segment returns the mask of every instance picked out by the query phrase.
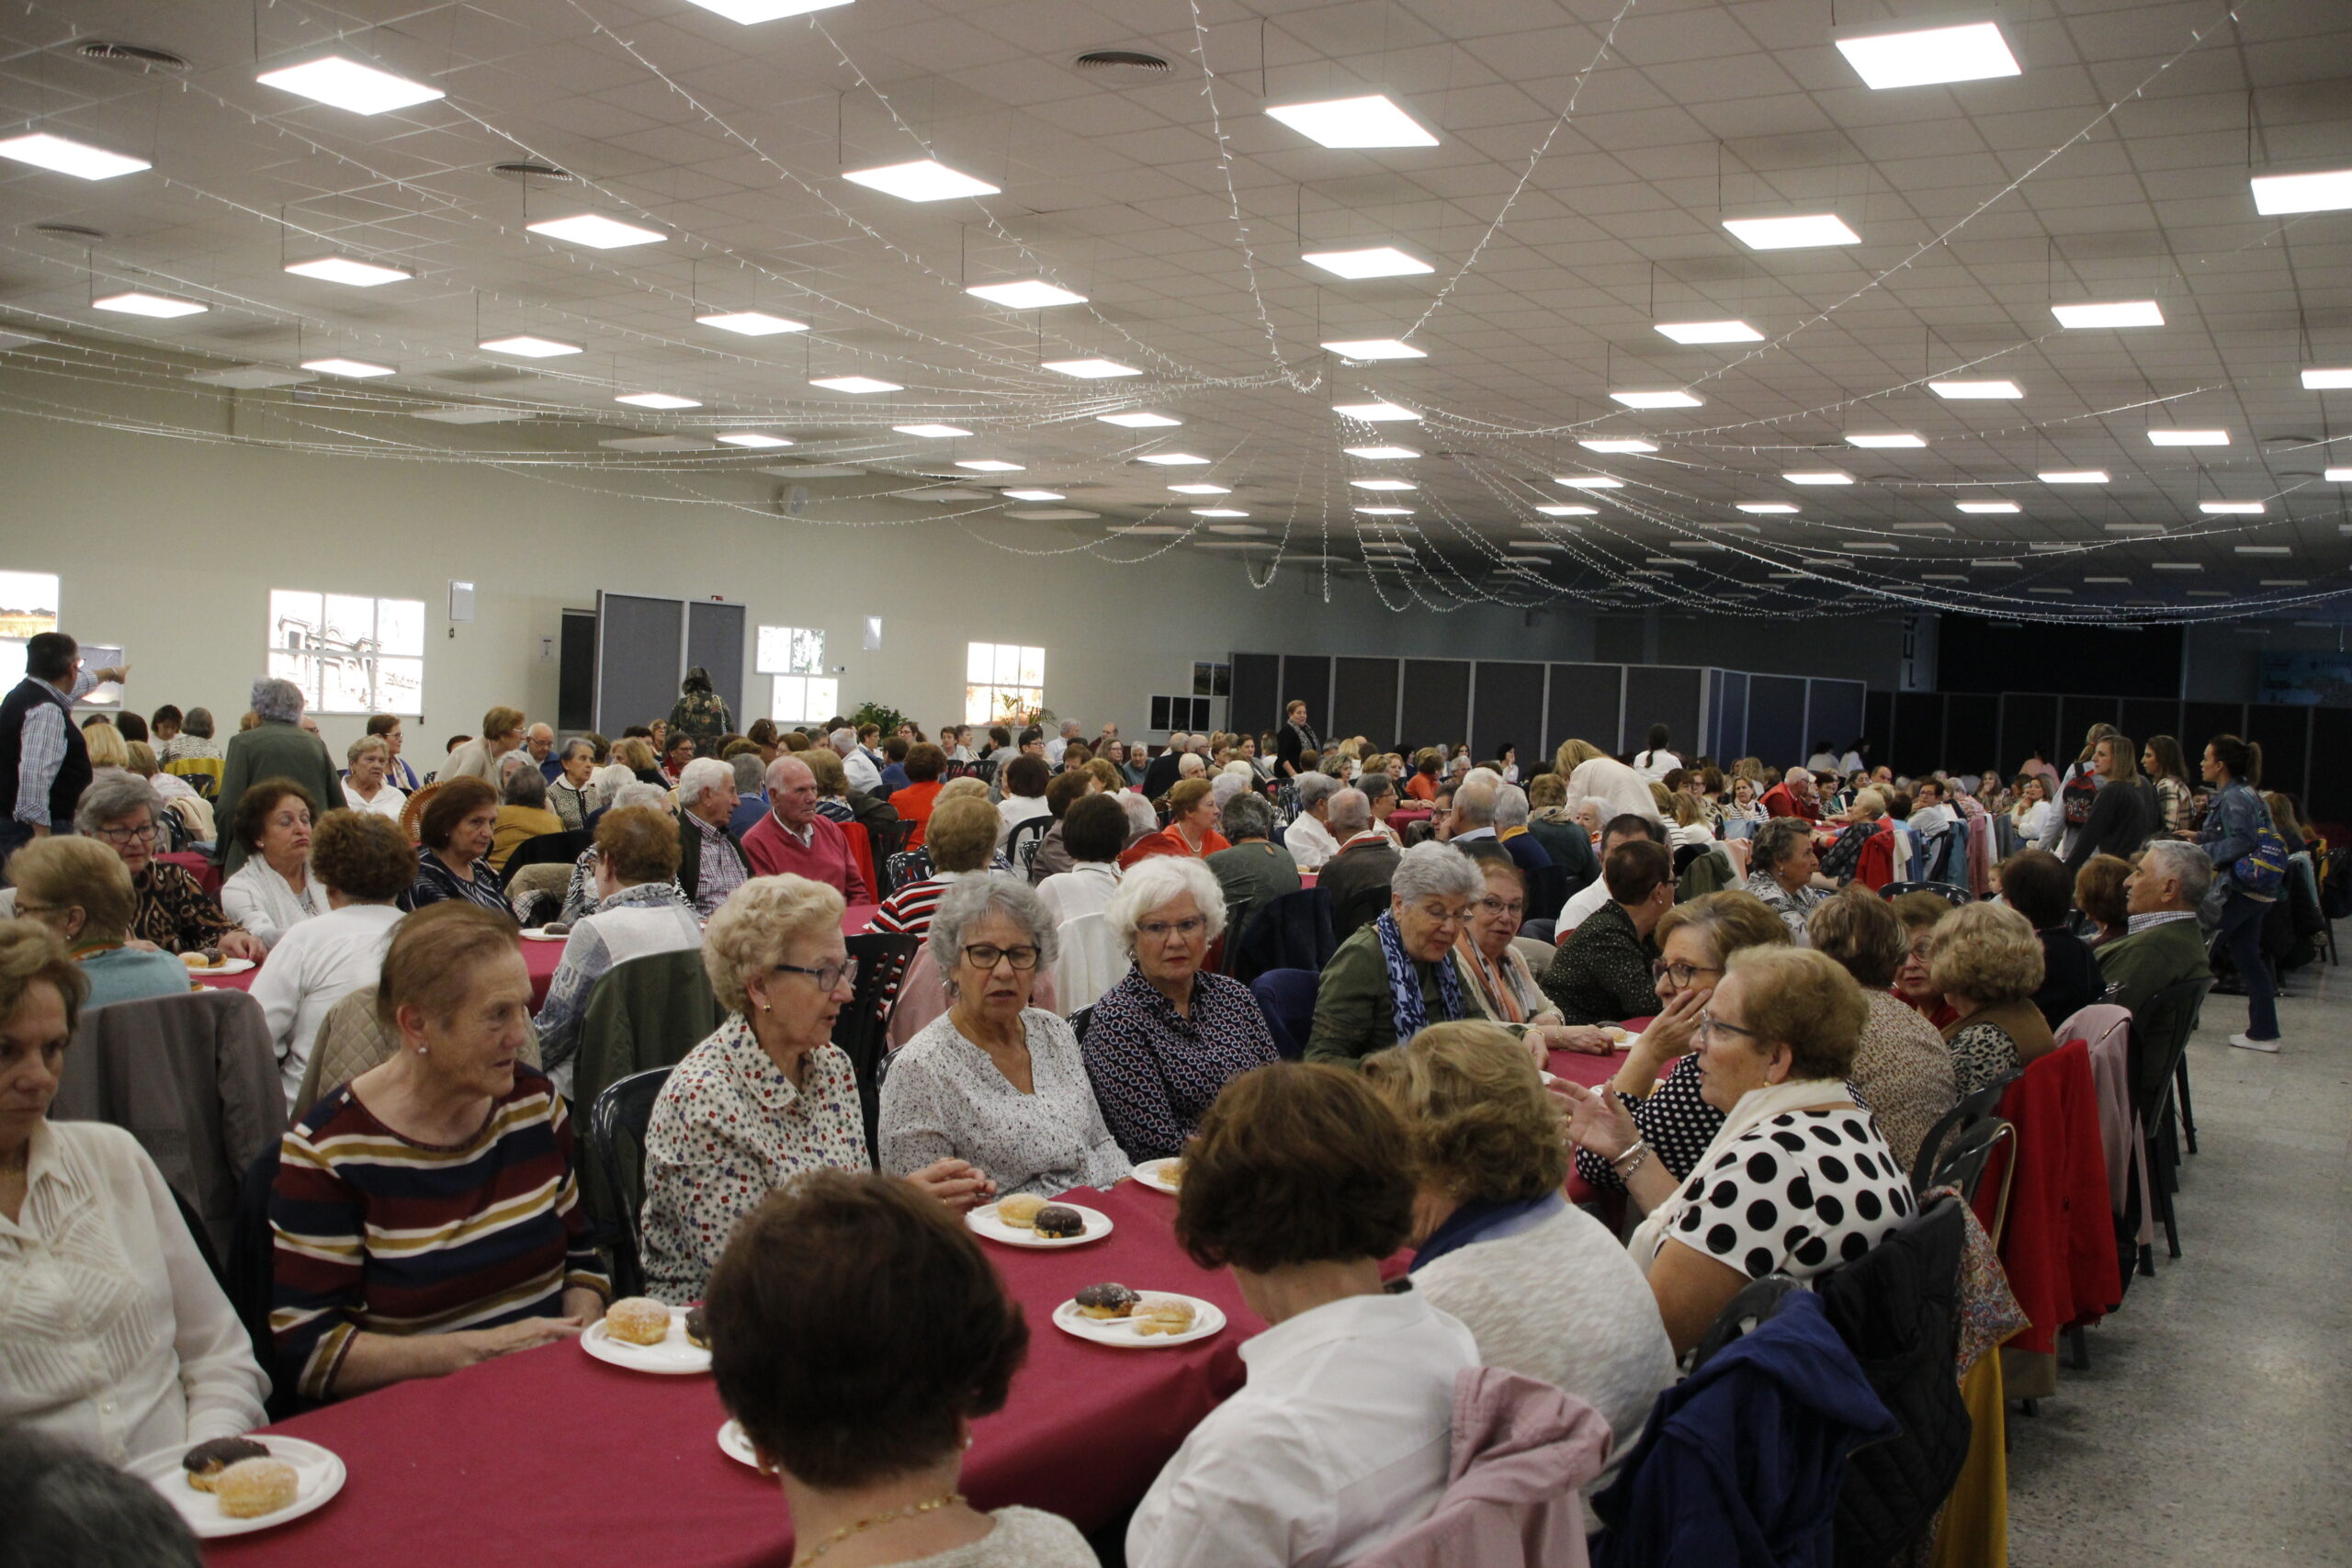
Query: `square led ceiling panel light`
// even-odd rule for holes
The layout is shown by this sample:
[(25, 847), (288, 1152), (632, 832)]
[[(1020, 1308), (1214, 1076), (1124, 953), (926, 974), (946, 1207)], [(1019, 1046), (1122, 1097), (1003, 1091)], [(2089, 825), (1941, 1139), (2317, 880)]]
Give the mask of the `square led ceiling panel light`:
[(0, 155), (17, 162), (91, 181), (107, 179), (153, 167), (148, 161), (115, 152), (48, 133), (33, 133), (0, 141)]
[(1579, 439), (1578, 445), (1588, 450), (1603, 454), (1634, 454), (1652, 453), (1659, 450), (1657, 445), (1639, 438), (1628, 438)]
[(1802, 486), (1849, 486), (1855, 482), (1850, 474), (1837, 470), (1785, 471), (1781, 477), (1786, 483)]
[(2147, 433), (2151, 444), (2159, 446), (2226, 446), (2230, 444), (2230, 434), (2226, 429), (2213, 429), (2151, 428)]
[(1085, 303), (1086, 297), (1039, 279), (969, 287), (965, 292), (984, 300), (1012, 310), (1031, 310)]
[(1425, 352), (1397, 339), (1332, 340), (1319, 344), (1326, 350), (1351, 360), (1371, 361), (1427, 358)]
[(1384, 95), (1266, 107), (1265, 113), (1329, 149), (1375, 149), (1436, 146), (1439, 140)]
[(1332, 404), (1334, 413), (1342, 417), (1366, 423), (1402, 422), (1419, 422), (1422, 416), (1412, 411), (1385, 401)]
[(528, 358), (556, 357), (584, 352), (582, 345), (545, 339), (529, 333), (480, 342), (477, 346), (484, 351)]
[(2005, 501), (1990, 501), (1986, 502), (1963, 502), (1956, 503), (1956, 509), (1963, 513), (1972, 514), (2015, 514), (2022, 512), (2019, 503)]
[(915, 203), (999, 194), (1001, 188), (958, 172), (929, 159), (843, 173), (842, 177), (853, 182)]
[(287, 273), (358, 288), (371, 288), (413, 278), (413, 274), (405, 270), (343, 256), (326, 256), (286, 265), (283, 269)]
[(2312, 367), (2301, 371), (2301, 385), (2306, 390), (2352, 389), (2352, 367), (2340, 368)]
[(689, 0), (689, 3), (740, 24), (752, 25), (814, 12), (849, 4), (852, 0)]
[(1012, 499), (1033, 502), (1045, 502), (1060, 501), (1068, 498), (1064, 493), (1040, 488), (1006, 489), (1002, 493)]
[(530, 232), (594, 249), (611, 250), (664, 242), (667, 236), (661, 231), (596, 214), (581, 214), (525, 225)]
[(808, 331), (808, 323), (754, 310), (698, 314), (695, 319), (700, 324), (748, 336), (762, 336)]
[(967, 437), (972, 434), (971, 430), (942, 423), (917, 423), (892, 426), (893, 432), (926, 438), (935, 439)]
[(1898, 32), (1838, 36), (1836, 45), (1868, 87), (1877, 90), (2018, 76), (2022, 72), (1997, 25), (1988, 20), (1962, 25)]
[(92, 300), (93, 309), (157, 319), (169, 319), (206, 312), (209, 307), (193, 301), (151, 294), (139, 290), (130, 290)]
[(1349, 280), (1429, 274), (1435, 268), (1391, 246), (1355, 250), (1303, 254), (1302, 261)]
[(1171, 484), (1166, 487), (1170, 493), (1200, 496), (1231, 494), (1230, 487), (1204, 482), (1186, 484)]
[(2091, 303), (2052, 306), (2052, 313), (2063, 328), (2072, 330), (2143, 327), (2161, 327), (2166, 323), (2155, 300), (2138, 301)]
[(1607, 475), (1572, 475), (1568, 476), (1554, 476), (1553, 482), (1566, 487), (1585, 490), (1611, 490), (1623, 487), (1622, 479)]
[(956, 461), (954, 466), (975, 472), (1001, 472), (1023, 471), (1025, 466), (1000, 459), (972, 459)]
[(1162, 466), (1204, 466), (1209, 464), (1211, 459), (1198, 455), (1182, 452), (1159, 452), (1142, 455), (1136, 459), (1141, 462)]
[(260, 73), (256, 82), (356, 114), (372, 115), (444, 98), (444, 92), (339, 56), (330, 55), (302, 65)]
[(696, 408), (703, 406), (699, 400), (660, 392), (641, 392), (616, 396), (615, 400), (619, 403), (656, 410), (678, 410)]
[(2249, 181), (2257, 212), (2267, 217), (2352, 209), (2352, 169), (2303, 174), (2256, 176)]
[(1737, 503), (1737, 509), (1746, 513), (1764, 515), (1782, 515), (1794, 514), (1800, 510), (1795, 504), (1781, 502), (1743, 502)]
[(2039, 472), (2036, 476), (2041, 482), (2054, 485), (2086, 484), (2090, 485), (2106, 485), (2111, 481), (2108, 471), (2100, 469), (2082, 469), (2078, 470), (2049, 470)]
[(1859, 448), (1874, 449), (1921, 448), (1928, 445), (1921, 436), (1912, 433), (1869, 433), (1849, 432), (1845, 437), (1848, 444)]
[(737, 431), (718, 433), (713, 439), (724, 445), (749, 449), (764, 449), (785, 447), (796, 445), (790, 439), (761, 432)]
[(1418, 450), (1399, 446), (1366, 446), (1343, 448), (1348, 455), (1370, 460), (1397, 460), (1417, 458), (1422, 455)]
[(337, 356), (301, 361), (303, 368), (322, 374), (349, 378), (369, 378), (397, 374), (397, 367)]
[(1126, 428), (1155, 428), (1179, 426), (1183, 423), (1179, 419), (1156, 412), (1137, 412), (1117, 413), (1095, 416), (1099, 422)]
[(1725, 220), (1723, 226), (1750, 249), (1760, 251), (1849, 245), (1860, 243), (1861, 239), (1835, 213), (1781, 217)]
[(1657, 323), (1655, 330), (1677, 343), (1687, 345), (1698, 345), (1763, 341), (1763, 334), (1744, 321), (1728, 320), (1724, 321)]

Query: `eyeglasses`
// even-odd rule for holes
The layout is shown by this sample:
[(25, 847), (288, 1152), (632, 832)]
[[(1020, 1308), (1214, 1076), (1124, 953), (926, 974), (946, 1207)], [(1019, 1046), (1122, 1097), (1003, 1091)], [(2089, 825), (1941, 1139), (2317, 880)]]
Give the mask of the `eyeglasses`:
[(858, 959), (848, 958), (838, 963), (814, 967), (780, 964), (772, 966), (772, 972), (801, 975), (814, 979), (821, 991), (831, 993), (845, 980), (854, 984), (858, 971)]
[(1002, 962), (1017, 972), (1025, 972), (1035, 968), (1041, 957), (1041, 949), (1036, 946), (998, 947), (988, 943), (965, 946), (962, 952), (964, 961), (984, 971), (992, 971)]
[(96, 829), (93, 835), (111, 844), (119, 847), (136, 842), (153, 842), (157, 830), (153, 824), (136, 828), (104, 826)]
[(1524, 901), (1509, 901), (1493, 897), (1486, 897), (1479, 900), (1477, 908), (1489, 915), (1517, 917), (1522, 915), (1525, 908)]
[(1468, 907), (1452, 908), (1434, 908), (1424, 904), (1416, 906), (1417, 912), (1424, 919), (1440, 927), (1463, 925), (1470, 916)]
[(1174, 921), (1150, 921), (1139, 923), (1137, 929), (1138, 934), (1156, 940), (1163, 940), (1171, 935), (1188, 939), (1204, 933), (1208, 926), (1204, 917), (1196, 916)]
[(1758, 1032), (1714, 1018), (1709, 1010), (1702, 1010), (1694, 1033), (1701, 1043), (1711, 1043), (1718, 1032), (1732, 1034), (1753, 1040), (1763, 1038)]
[(1654, 979), (1670, 978), (1677, 989), (1687, 988), (1701, 974), (1722, 974), (1722, 969), (1709, 966), (1697, 966), (1680, 963), (1669, 964), (1661, 960), (1652, 963), (1651, 971)]

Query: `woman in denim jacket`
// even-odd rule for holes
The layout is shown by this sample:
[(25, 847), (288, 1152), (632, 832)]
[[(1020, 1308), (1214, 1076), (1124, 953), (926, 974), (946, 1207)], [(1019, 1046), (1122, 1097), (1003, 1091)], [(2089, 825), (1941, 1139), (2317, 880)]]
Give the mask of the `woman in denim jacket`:
[(2253, 747), (2232, 734), (2215, 735), (2202, 754), (2201, 775), (2216, 791), (2198, 840), (2211, 857), (2218, 885), (2227, 888), (2218, 935), (2230, 953), (2248, 996), (2248, 1030), (2229, 1038), (2232, 1046), (2275, 1054), (2280, 1049), (2273, 982), (2261, 951), (2261, 927), (2276, 896), (2256, 895), (2238, 885), (2233, 873), (2234, 863), (2256, 847), (2259, 828), (2267, 820), (2267, 810), (2246, 778), (2255, 767)]

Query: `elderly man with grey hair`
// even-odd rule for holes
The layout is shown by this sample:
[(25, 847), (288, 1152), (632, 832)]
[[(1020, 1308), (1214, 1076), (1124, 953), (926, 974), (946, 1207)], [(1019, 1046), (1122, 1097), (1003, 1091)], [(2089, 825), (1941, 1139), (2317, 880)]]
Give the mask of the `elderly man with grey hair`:
[(764, 816), (768, 808), (764, 782), (765, 764), (756, 750), (746, 750), (726, 760), (733, 773), (739, 802), (728, 824), (728, 831), (738, 840)]
[(2160, 839), (2150, 843), (2125, 881), (2127, 933), (2101, 946), (2096, 953), (2100, 976), (2113, 989), (2109, 999), (2135, 1012), (2164, 987), (2186, 980), (2205, 978), (2211, 974), (2197, 912), (2215, 876), (2214, 865), (2204, 848), (2186, 841)]
[(245, 789), (263, 779), (283, 778), (300, 785), (315, 801), (329, 805), (344, 799), (340, 776), (322, 739), (300, 728), (306, 703), (301, 690), (288, 680), (266, 678), (253, 682), (250, 705), (262, 722), (230, 739), (214, 805), (214, 819), (224, 826), (217, 842), (224, 875), (238, 871), (254, 852), (225, 826), (235, 820), (238, 803)]
[(733, 767), (718, 759), (695, 758), (681, 772), (678, 791), (681, 852), (677, 879), (689, 904), (707, 920), (753, 872), (741, 841), (727, 827), (740, 801)]
[(1055, 922), (1035, 892), (1012, 875), (968, 874), (949, 886), (933, 912), (927, 950), (950, 998), (948, 1008), (895, 1052), (882, 1089), (876, 1141), (880, 1168), (888, 1174), (909, 1175), (944, 1158), (962, 1159), (992, 1178), (1001, 1197), (1027, 1193), (1048, 1197), (1081, 1184), (1104, 1189), (1128, 1174), (1131, 1164), (1108, 1129), (1089, 1078), (1077, 1036), (1064, 1019), (1031, 1001), (1038, 976), (1049, 972), (1058, 951)]
[(1324, 773), (1310, 772), (1297, 774), (1293, 783), (1300, 812), (1284, 832), (1284, 842), (1301, 871), (1317, 871), (1339, 852), (1339, 842), (1328, 826), (1330, 797), (1344, 787), (1342, 782)]
[[(1565, 887), (1564, 879), (1538, 874), (1551, 872), (1555, 864), (1546, 847), (1533, 836), (1529, 827), (1531, 809), (1525, 791), (1516, 784), (1501, 784), (1495, 795), (1491, 814), (1497, 842), (1529, 880), (1532, 888), (1539, 881), (1545, 886)], [(1557, 902), (1547, 909), (1529, 906), (1529, 918), (1548, 919), (1557, 916)]]
[(1239, 793), (1222, 802), (1218, 825), (1229, 846), (1204, 858), (1204, 863), (1222, 892), (1224, 915), (1231, 923), (1237, 942), (1252, 915), (1275, 898), (1300, 890), (1299, 870), (1288, 850), (1272, 841), (1277, 818), (1272, 804), (1256, 793)]
[(854, 728), (843, 727), (830, 732), (827, 742), (840, 758), (850, 787), (870, 795), (879, 791), (882, 784), (880, 769), (871, 755), (857, 744), (857, 735)]
[(1061, 768), (1069, 746), (1080, 738), (1081, 731), (1080, 722), (1070, 717), (1060, 721), (1057, 735), (1046, 740), (1045, 748), (1046, 758), (1050, 767), (1057, 771)]
[(1361, 788), (1350, 787), (1333, 792), (1328, 802), (1328, 826), (1339, 847), (1319, 871), (1317, 886), (1324, 890), (1331, 907), (1336, 935), (1342, 942), (1388, 908), (1392, 878), (1399, 863), (1400, 848), (1374, 818), (1371, 798)]
[(1464, 850), (1481, 843), (1490, 850), (1496, 849), (1496, 803), (1505, 784), (1499, 774), (1486, 769), (1477, 769), (1465, 775), (1455, 787), (1451, 812), (1441, 826), (1440, 837)]
[(1408, 1040), (1427, 1024), (1477, 1016), (1451, 956), (1466, 929), (1472, 905), (1485, 893), (1485, 875), (1470, 858), (1432, 841), (1405, 852), (1391, 880), (1388, 909), (1342, 942), (1320, 976), (1306, 1059), (1353, 1068), (1364, 1056)]

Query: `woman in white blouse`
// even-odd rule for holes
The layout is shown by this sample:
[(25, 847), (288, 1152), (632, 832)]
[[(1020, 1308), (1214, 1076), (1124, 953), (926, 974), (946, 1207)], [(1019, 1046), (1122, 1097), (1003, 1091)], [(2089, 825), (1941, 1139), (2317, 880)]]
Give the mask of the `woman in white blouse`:
[(353, 742), (347, 750), (347, 771), (342, 782), (346, 803), (351, 808), (399, 820), (408, 798), (406, 793), (392, 784), (388, 775), (395, 759), (388, 739), (382, 735), (367, 735)]
[(241, 795), (229, 829), (249, 850), (245, 863), (221, 886), (223, 912), (271, 949), (295, 924), (327, 913), (326, 895), (311, 875), (309, 859), (317, 805), (299, 784), (276, 777), (251, 785)]
[(51, 1123), (47, 1118), (83, 996), (83, 979), (54, 934), (34, 921), (0, 921), (0, 1425), (25, 1424), (85, 1446), (119, 1463), (262, 1425), (266, 1385), (247, 1337), (189, 1233), (155, 1165), (127, 1131), (101, 1122)]
[(881, 1168), (893, 1174), (909, 1175), (944, 1158), (964, 1159), (993, 1180), (1001, 1196), (1026, 1192), (1049, 1197), (1078, 1185), (1106, 1187), (1129, 1173), (1129, 1165), (1100, 1111), (1075, 1034), (1061, 1017), (1029, 1005), (1035, 980), (1057, 957), (1056, 926), (1034, 890), (1006, 874), (962, 877), (946, 891), (933, 917), (928, 942), (949, 992), (950, 1008), (893, 1055), (881, 1094), (878, 1138)]
[(328, 912), (293, 927), (273, 948), (269, 961), (254, 978), (250, 993), (261, 1008), (279, 1060), (289, 1109), (293, 1111), (320, 1028), (333, 1007), (351, 992), (376, 984), (385, 950), (403, 913), (394, 903), (414, 880), (414, 853), (399, 824), (379, 816), (346, 808), (328, 813), (318, 826), (311, 847), (311, 874), (328, 903)]

